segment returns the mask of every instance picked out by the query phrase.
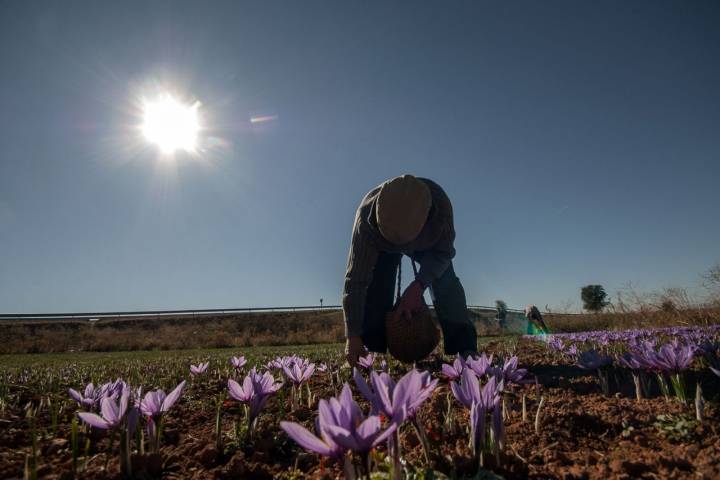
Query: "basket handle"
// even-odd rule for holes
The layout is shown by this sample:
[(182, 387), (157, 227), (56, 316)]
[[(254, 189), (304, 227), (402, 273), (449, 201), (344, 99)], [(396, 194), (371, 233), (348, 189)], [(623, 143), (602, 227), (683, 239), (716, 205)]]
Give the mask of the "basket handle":
[[(398, 266), (397, 284), (396, 305), (400, 304), (401, 296), (401, 288), (402, 266), (402, 254)], [(418, 273), (417, 267), (414, 260), (410, 256), (411, 263), (415, 277)]]

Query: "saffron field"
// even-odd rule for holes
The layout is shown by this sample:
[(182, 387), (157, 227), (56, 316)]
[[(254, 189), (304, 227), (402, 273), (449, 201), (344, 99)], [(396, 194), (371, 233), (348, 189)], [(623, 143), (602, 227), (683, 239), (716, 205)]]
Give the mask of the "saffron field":
[(14, 355), (0, 356), (0, 478), (567, 478), (720, 478), (720, 327), (714, 326), (563, 334), (533, 337), (494, 337), (480, 339), (481, 357), (464, 359), (436, 354), (412, 368), (384, 355), (366, 356), (355, 371), (344, 365), (341, 345), (264, 347), (200, 350)]

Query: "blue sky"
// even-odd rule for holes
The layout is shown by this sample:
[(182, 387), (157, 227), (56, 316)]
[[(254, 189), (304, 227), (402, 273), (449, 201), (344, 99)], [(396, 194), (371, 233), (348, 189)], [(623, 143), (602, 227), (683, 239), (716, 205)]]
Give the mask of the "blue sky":
[[(580, 286), (600, 282), (612, 293), (630, 281), (644, 290), (673, 286), (697, 287), (699, 274), (719, 260), (720, 98), (720, 5), (716, 2), (226, 2), (9, 2), (0, 8), (0, 312), (31, 312), (264, 306), (339, 303), (354, 211), (364, 193), (387, 178), (408, 172), (434, 179), (444, 187), (455, 205), (457, 269), (471, 304), (489, 304), (500, 297), (512, 305), (578, 303)], [(201, 101), (201, 153), (164, 159), (139, 134), (139, 99), (166, 90), (189, 102)], [(253, 115), (275, 115), (275, 120), (251, 125)]]

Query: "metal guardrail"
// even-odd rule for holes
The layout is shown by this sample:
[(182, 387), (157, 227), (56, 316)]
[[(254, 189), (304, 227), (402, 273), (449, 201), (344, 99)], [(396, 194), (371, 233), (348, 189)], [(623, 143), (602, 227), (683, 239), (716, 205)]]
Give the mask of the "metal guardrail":
[(56, 319), (60, 320), (71, 319), (120, 317), (165, 316), (189, 316), (211, 314), (224, 314), (241, 313), (264, 312), (287, 312), (321, 310), (336, 310), (342, 307), (339, 305), (324, 305), (322, 306), (302, 306), (280, 307), (260, 307), (213, 309), (158, 310), (128, 311), (94, 312), (75, 312), (53, 313), (6, 313), (0, 314), (0, 320), (43, 319)]
[[(68, 320), (75, 319), (82, 320), (110, 318), (152, 317), (173, 316), (193, 316), (213, 314), (280, 312), (313, 311), (330, 311), (342, 309), (342, 305), (315, 305), (313, 306), (266, 307), (214, 309), (157, 310), (98, 312), (75, 312), (53, 313), (0, 313), (0, 321), (27, 320)], [(472, 305), (468, 305), (468, 309), (491, 311), (495, 311), (495, 307)], [(517, 313), (523, 313), (523, 310), (515, 309), (508, 309), (508, 312)]]

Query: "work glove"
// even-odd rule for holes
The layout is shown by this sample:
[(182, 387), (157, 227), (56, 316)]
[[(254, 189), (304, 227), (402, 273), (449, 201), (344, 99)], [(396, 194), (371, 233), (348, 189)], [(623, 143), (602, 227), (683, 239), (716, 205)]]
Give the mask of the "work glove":
[(359, 357), (367, 355), (368, 351), (364, 345), (361, 337), (357, 336), (351, 336), (346, 338), (345, 354), (346, 358), (351, 367), (356, 367)]
[(396, 312), (407, 320), (411, 319), (414, 313), (420, 311), (424, 306), (423, 296), (424, 288), (419, 281), (415, 280), (407, 287), (402, 296)]

